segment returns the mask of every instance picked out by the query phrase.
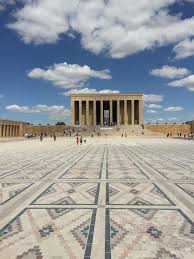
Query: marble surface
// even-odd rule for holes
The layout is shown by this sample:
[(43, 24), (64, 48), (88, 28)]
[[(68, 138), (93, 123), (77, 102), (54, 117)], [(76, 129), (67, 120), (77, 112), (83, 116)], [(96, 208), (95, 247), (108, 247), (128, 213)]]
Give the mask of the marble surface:
[(83, 258), (106, 259), (128, 258), (133, 259), (194, 259), (194, 142), (175, 139), (155, 138), (142, 138), (100, 137), (98, 138), (88, 138), (87, 143), (77, 146), (74, 138), (57, 138), (56, 142), (49, 138), (42, 141), (36, 140), (16, 141), (1, 143), (0, 152), (0, 259), (79, 259)]

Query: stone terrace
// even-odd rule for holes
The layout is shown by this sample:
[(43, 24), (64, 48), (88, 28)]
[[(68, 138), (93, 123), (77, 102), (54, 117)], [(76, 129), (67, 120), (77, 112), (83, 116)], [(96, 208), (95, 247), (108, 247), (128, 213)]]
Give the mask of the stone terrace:
[(56, 142), (49, 138), (42, 141), (36, 140), (27, 140), (18, 142), (0, 143), (0, 259), (38, 259), (45, 258), (60, 259), (90, 258), (99, 259), (108, 258), (117, 259), (121, 258), (140, 259), (171, 259), (194, 259), (194, 141), (159, 138), (114, 138), (95, 138), (87, 139), (87, 143), (77, 147), (74, 138), (58, 138)]

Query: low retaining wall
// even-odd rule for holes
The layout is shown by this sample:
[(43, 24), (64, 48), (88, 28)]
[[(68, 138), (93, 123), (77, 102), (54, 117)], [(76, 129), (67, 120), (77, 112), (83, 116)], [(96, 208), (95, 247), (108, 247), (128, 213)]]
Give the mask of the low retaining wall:
[(191, 124), (191, 132), (194, 133), (194, 121), (192, 121)]
[(23, 128), (23, 135), (27, 133), (30, 134), (36, 134), (47, 133), (49, 135), (54, 133), (57, 134), (61, 134), (63, 135), (66, 130), (67, 132), (67, 126), (65, 125), (40, 125), (42, 126), (38, 125), (39, 126), (33, 125), (25, 125)]
[(168, 133), (174, 136), (181, 133), (182, 135), (191, 133), (191, 125), (189, 124), (147, 124), (145, 125), (144, 125), (146, 130), (148, 130), (153, 132), (157, 132), (161, 133), (168, 134)]

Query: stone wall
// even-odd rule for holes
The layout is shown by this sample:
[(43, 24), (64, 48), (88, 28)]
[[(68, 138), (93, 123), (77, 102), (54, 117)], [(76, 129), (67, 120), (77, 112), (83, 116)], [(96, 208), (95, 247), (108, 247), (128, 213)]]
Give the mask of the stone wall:
[(189, 124), (145, 124), (145, 129), (153, 132), (157, 132), (161, 133), (168, 134), (168, 133), (173, 135), (174, 136), (180, 133), (183, 135), (184, 134), (189, 134), (191, 131), (191, 125)]
[(194, 121), (192, 121), (191, 124), (191, 132), (194, 133)]
[(23, 136), (23, 127), (24, 125), (28, 125), (28, 123), (18, 121), (6, 120), (0, 120), (0, 137), (14, 137)]
[(42, 126), (38, 125), (37, 126), (35, 125), (24, 125), (23, 130), (23, 135), (27, 133), (30, 134), (36, 134), (45, 133), (49, 134), (49, 135), (54, 133), (57, 134), (62, 134), (60, 135), (64, 134), (64, 131), (67, 130), (68, 127), (65, 125), (40, 125)]

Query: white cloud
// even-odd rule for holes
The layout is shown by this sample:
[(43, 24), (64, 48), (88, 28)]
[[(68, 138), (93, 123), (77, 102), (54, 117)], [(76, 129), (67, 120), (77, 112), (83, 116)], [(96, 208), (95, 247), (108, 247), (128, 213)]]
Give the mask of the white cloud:
[(173, 48), (173, 52), (175, 52), (175, 58), (177, 59), (181, 59), (186, 58), (192, 56), (194, 56), (194, 40), (192, 39), (185, 39), (185, 40), (180, 42)]
[(16, 0), (0, 0), (0, 11), (4, 10), (8, 5), (14, 5), (16, 2)]
[(55, 106), (57, 105), (51, 106), (41, 104), (29, 107), (30, 106), (20, 106), (16, 104), (14, 104), (12, 105), (6, 106), (5, 109), (14, 112), (28, 113), (35, 114), (48, 114), (49, 118), (51, 119), (60, 120), (58, 119), (64, 120), (68, 115), (69, 117), (69, 110), (67, 109), (63, 106)]
[(142, 1), (132, 0), (124, 0), (120, 1), (116, 0), (57, 0), (53, 1), (47, 0), (32, 0), (25, 2), (24, 6), (16, 11), (13, 15), (13, 22), (7, 25), (11, 29), (15, 30), (25, 43), (33, 43), (38, 44), (51, 43), (55, 43), (60, 40), (61, 36), (65, 34), (71, 36), (69, 37), (80, 35), (82, 47), (96, 54), (103, 52), (107, 52), (112, 58), (121, 58), (144, 50), (171, 44), (175, 44), (185, 39), (194, 35), (194, 17), (183, 19), (183, 14), (170, 14), (170, 7), (179, 0), (162, 0), (152, 1), (146, 0)]
[(162, 118), (158, 118), (156, 119), (147, 119), (147, 123), (152, 123), (162, 122), (166, 121)]
[(153, 114), (158, 113), (156, 110), (146, 110), (147, 113), (149, 113)]
[(171, 66), (165, 65), (161, 68), (157, 69), (155, 69), (151, 71), (150, 72), (151, 75), (160, 77), (172, 79), (177, 78), (184, 78), (182, 77), (186, 76), (190, 74), (190, 71), (188, 69), (184, 68), (178, 68)]
[(63, 93), (64, 96), (68, 96), (72, 94), (91, 94), (89, 93), (93, 94), (97, 93), (101, 94), (116, 93), (120, 93), (120, 91), (118, 90), (113, 90), (109, 89), (99, 90), (87, 88), (82, 88), (84, 89), (74, 89), (67, 91)]
[(164, 98), (164, 96), (162, 95), (152, 94), (148, 94), (147, 96), (145, 93), (143, 97), (145, 103), (146, 102), (162, 102)]
[(175, 107), (169, 107), (164, 109), (164, 111), (169, 112), (178, 112), (184, 110), (183, 107), (177, 107), (179, 106)]
[(58, 86), (62, 88), (67, 88), (83, 87), (86, 82), (91, 78), (106, 79), (111, 79), (111, 75), (109, 70), (105, 70), (97, 71), (92, 69), (88, 66), (87, 65), (81, 66), (77, 64), (69, 64), (65, 63), (54, 64), (54, 65), (45, 70), (40, 68), (35, 68), (31, 70), (28, 74), (29, 77), (34, 78), (38, 78), (46, 80), (51, 82), (56, 86)]
[(169, 121), (177, 121), (177, 118), (176, 117), (172, 117), (167, 119)]
[(194, 75), (191, 75), (183, 79), (177, 80), (174, 81), (169, 83), (168, 86), (173, 87), (184, 87), (188, 90), (190, 91), (194, 91)]
[(157, 121), (161, 122), (165, 121), (163, 118), (159, 118), (154, 121), (158, 122)]
[(146, 108), (153, 109), (161, 109), (162, 107), (162, 105), (154, 104), (149, 104), (145, 103), (144, 105)]

